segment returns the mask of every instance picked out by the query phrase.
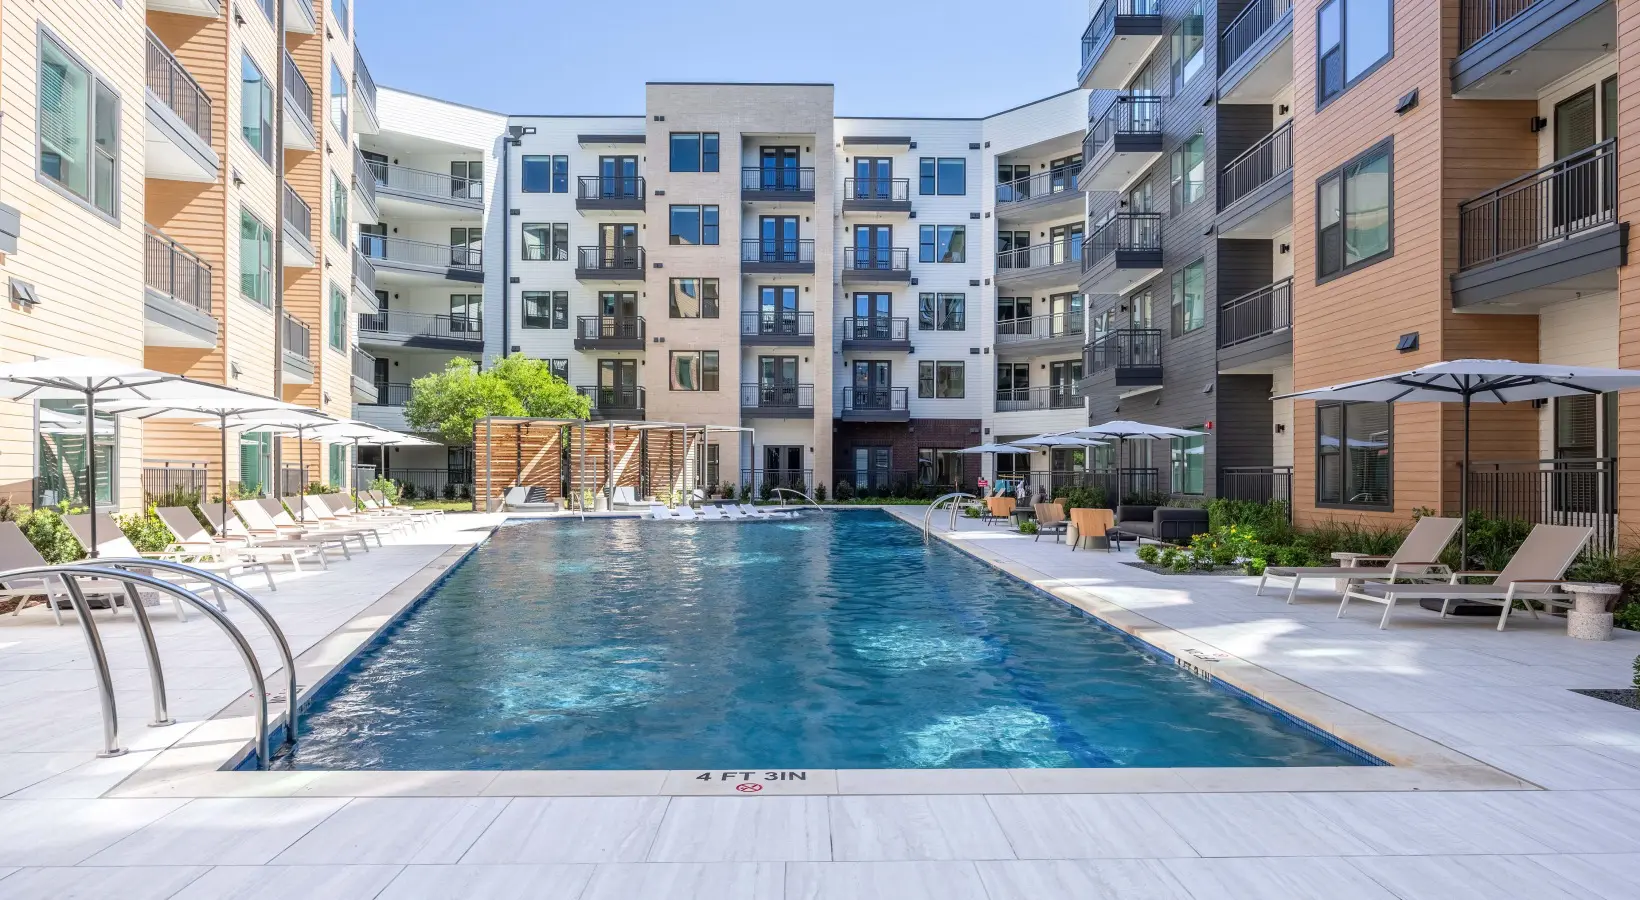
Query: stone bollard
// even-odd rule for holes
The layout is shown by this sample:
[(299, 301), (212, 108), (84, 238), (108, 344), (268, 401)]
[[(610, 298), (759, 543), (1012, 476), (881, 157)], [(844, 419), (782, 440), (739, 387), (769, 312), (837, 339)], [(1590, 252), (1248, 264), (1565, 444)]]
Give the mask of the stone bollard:
[(1567, 613), (1567, 632), (1570, 637), (1583, 640), (1607, 641), (1612, 638), (1613, 618), (1611, 605), (1621, 593), (1621, 587), (1613, 584), (1595, 583), (1563, 583), (1558, 586), (1561, 591), (1573, 596), (1574, 608)]

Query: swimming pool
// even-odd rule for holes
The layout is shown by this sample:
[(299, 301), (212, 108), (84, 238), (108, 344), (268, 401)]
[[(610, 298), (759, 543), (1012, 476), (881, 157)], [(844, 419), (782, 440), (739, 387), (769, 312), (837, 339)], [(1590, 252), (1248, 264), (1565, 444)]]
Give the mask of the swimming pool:
[(585, 769), (1341, 766), (1369, 764), (1343, 747), (1180, 669), (1071, 608), (938, 541), (925, 545), (919, 531), (878, 510), (812, 513), (794, 522), (685, 524), (618, 519), (508, 523), (323, 691), (309, 714), (299, 743), (282, 765), (300, 769)]

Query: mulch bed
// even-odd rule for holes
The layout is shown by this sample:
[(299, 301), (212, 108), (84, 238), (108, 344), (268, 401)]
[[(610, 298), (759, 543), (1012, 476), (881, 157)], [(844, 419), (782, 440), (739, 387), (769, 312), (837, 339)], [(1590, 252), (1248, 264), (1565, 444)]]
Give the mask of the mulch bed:
[(1216, 566), (1210, 569), (1193, 568), (1182, 572), (1163, 566), (1150, 564), (1138, 561), (1121, 561), (1126, 565), (1156, 574), (1172, 576), (1217, 576), (1244, 575), (1242, 569), (1238, 566)]
[(1575, 689), (1573, 692), (1633, 709), (1640, 710), (1640, 691), (1630, 688), (1623, 689)]

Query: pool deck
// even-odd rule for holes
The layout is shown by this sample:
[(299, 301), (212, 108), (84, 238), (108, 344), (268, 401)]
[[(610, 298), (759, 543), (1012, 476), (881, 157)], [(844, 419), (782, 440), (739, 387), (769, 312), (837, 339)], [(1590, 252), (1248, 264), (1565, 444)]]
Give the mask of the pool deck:
[[(1393, 768), (814, 772), (796, 782), (755, 773), (219, 772), (249, 735), (244, 671), (208, 620), (154, 611), (176, 725), (147, 729), (149, 695), (132, 619), (98, 617), (119, 691), (126, 756), (103, 761), (89, 660), (79, 629), (35, 608), (0, 622), (0, 898), (230, 898), (565, 898), (835, 898), (839, 900), (1053, 900), (1057, 898), (1313, 898), (1631, 898), (1640, 857), (1640, 713), (1570, 692), (1628, 685), (1640, 634), (1598, 644), (1567, 639), (1561, 619), (1515, 616), (1502, 634), (1486, 619), (1445, 620), (1413, 608), (1379, 631), (1377, 607), (1335, 618), (1336, 602), (1318, 585), (1289, 607), (1283, 590), (1255, 598), (1256, 579), (1157, 575), (1123, 564), (1133, 553), (1082, 552), (960, 519), (956, 532), (937, 536), (1268, 702), (1398, 764)], [(502, 518), (451, 514), (446, 527), (407, 537), (323, 571), (279, 574), (280, 591), (257, 590), (291, 637), (304, 690), (340, 665)], [(266, 660), (273, 649), (242, 608), (229, 607)], [(756, 527), (654, 523), (645, 527)], [(920, 522), (918, 507), (890, 512)]]

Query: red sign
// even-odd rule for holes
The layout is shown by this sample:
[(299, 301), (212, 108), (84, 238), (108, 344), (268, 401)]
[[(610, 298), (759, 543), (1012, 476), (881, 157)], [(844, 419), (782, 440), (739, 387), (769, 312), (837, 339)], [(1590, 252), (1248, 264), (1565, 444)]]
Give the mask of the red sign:
[(748, 782), (736, 785), (735, 789), (740, 792), (749, 793), (759, 792), (762, 788), (762, 784)]
[(983, 489), (989, 486), (988, 480), (984, 478), (980, 478), (978, 481), (978, 486)]

